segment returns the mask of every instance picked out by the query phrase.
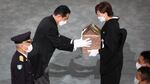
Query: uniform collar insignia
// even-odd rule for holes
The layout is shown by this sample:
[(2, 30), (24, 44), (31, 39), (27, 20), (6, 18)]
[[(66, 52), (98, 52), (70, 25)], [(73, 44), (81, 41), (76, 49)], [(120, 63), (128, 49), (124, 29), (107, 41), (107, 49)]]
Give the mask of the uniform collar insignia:
[(24, 58), (21, 54), (19, 57), (19, 61), (24, 62)]

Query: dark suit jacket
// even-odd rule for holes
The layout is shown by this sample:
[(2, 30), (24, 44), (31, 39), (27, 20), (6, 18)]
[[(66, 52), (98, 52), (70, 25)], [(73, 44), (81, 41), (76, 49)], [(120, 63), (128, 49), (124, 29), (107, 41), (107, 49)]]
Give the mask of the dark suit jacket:
[[(118, 67), (120, 67), (121, 70), (122, 66), (123, 58), (122, 50), (121, 52), (119, 48), (120, 44), (119, 42), (120, 38), (120, 29), (118, 21), (118, 19), (112, 19), (108, 21), (106, 21), (106, 22), (102, 28), (101, 33), (101, 37), (104, 41), (104, 48), (100, 49), (99, 52), (101, 57), (100, 62), (100, 71), (101, 75), (106, 74), (108, 74), (112, 72)], [(120, 73), (119, 71), (118, 73)]]
[(33, 77), (31, 64), (29, 60), (23, 55), (17, 51), (16, 52), (13, 57), (11, 63), (11, 81), (12, 83), (10, 84), (34, 84), (34, 78)]
[(60, 50), (73, 51), (73, 46), (74, 48), (73, 44), (69, 43), (71, 42), (71, 39), (66, 37), (59, 34), (58, 29), (56, 22), (53, 17), (54, 16), (47, 16), (49, 17), (45, 17), (40, 23), (36, 31), (35, 35), (33, 39), (33, 48), (34, 48), (32, 52), (30, 54), (31, 62), (34, 68), (35, 75), (36, 77), (40, 77), (44, 72), (45, 68), (47, 67), (50, 60), (56, 48)]

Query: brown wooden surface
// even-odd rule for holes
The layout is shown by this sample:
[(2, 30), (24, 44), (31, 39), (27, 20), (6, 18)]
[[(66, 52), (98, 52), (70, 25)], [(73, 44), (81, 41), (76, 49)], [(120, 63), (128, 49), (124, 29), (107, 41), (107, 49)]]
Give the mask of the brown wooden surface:
[(83, 39), (90, 38), (92, 41), (91, 47), (83, 47), (82, 49), (82, 53), (87, 56), (89, 55), (88, 50), (96, 49), (100, 49), (101, 45), (100, 43), (101, 43), (100, 35), (83, 35)]

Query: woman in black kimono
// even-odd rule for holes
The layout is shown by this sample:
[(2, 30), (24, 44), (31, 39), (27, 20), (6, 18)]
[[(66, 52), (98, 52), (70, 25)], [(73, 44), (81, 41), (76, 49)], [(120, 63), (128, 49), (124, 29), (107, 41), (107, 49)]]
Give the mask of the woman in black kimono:
[(113, 14), (112, 8), (110, 4), (108, 2), (104, 1), (105, 2), (102, 2), (96, 5), (95, 10), (96, 14), (98, 17), (98, 18), (101, 22), (105, 22), (105, 23), (101, 30), (101, 40), (102, 38), (101, 45), (101, 49), (99, 51), (100, 57), (101, 55), (100, 62), (100, 70), (101, 80), (101, 84), (119, 84), (120, 80), (121, 73), (123, 62), (123, 58), (122, 51), (120, 49), (120, 42), (119, 44), (120, 36), (120, 29), (118, 21), (119, 19), (118, 17), (114, 17)]

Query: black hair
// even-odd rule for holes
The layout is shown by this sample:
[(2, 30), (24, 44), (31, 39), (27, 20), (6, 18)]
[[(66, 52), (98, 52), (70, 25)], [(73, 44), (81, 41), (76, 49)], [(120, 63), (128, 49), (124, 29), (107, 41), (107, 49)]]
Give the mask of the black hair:
[(54, 15), (58, 15), (59, 14), (63, 17), (67, 16), (66, 15), (71, 13), (70, 9), (65, 5), (61, 5), (57, 7), (54, 12)]
[(150, 51), (143, 51), (143, 53), (142, 51), (140, 55), (144, 58), (144, 62), (148, 63), (149, 65), (150, 63)]
[(142, 67), (137, 70), (137, 71), (141, 73), (141, 81), (143, 81), (150, 82), (150, 67)]
[(106, 1), (102, 1), (104, 2), (101, 2), (95, 6), (95, 11), (96, 15), (98, 10), (100, 13), (105, 13), (105, 11), (108, 15), (109, 16), (113, 16), (113, 12), (112, 7), (110, 3)]

